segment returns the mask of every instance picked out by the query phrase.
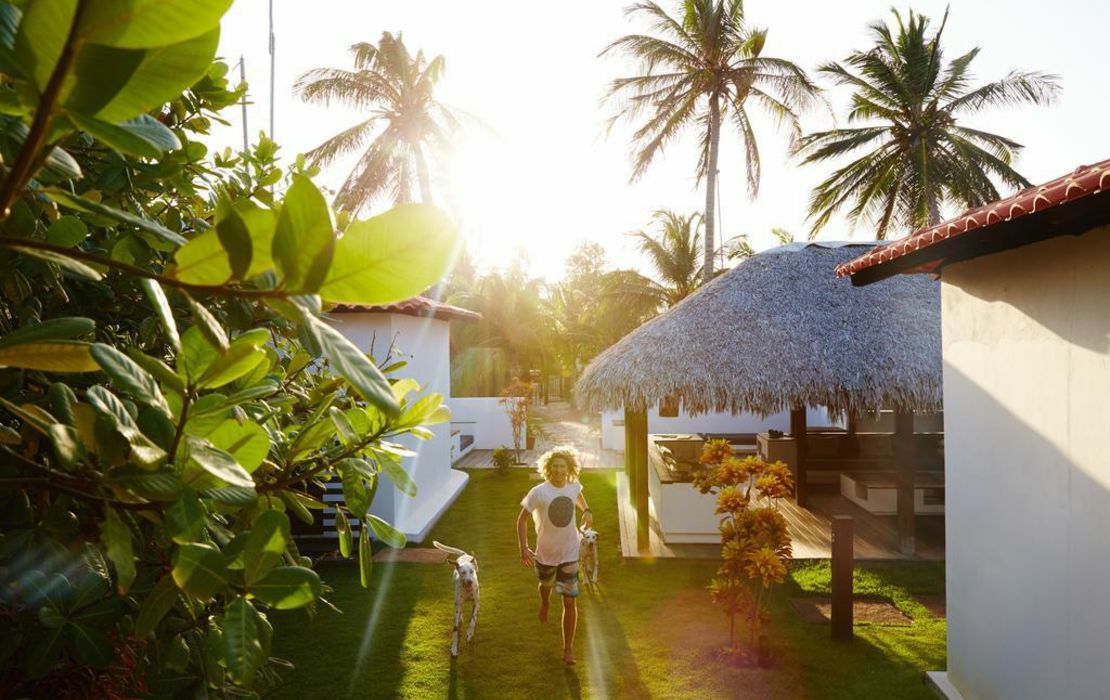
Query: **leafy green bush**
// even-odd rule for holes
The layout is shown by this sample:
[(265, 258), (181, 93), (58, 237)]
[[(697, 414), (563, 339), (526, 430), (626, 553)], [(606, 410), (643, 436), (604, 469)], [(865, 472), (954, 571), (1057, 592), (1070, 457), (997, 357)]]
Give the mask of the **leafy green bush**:
[(290, 516), (310, 524), (324, 505), (317, 497), (326, 479), (341, 479), (346, 505), (336, 513), (342, 555), (359, 554), (364, 586), (370, 584), (370, 533), (388, 544), (403, 545), (404, 535), (368, 512), (382, 473), (410, 496), (416, 489), (401, 465), (400, 436), (431, 437), (425, 426), (450, 419), (438, 393), (419, 396), (415, 381), (386, 377), (401, 365), (381, 368), (320, 316), (331, 303), (386, 304), (417, 294), (444, 274), (457, 234), (442, 213), (428, 206), (406, 205), (365, 221), (334, 215), (300, 160), (286, 171), (276, 165), (277, 145), (264, 137), (247, 153), (209, 155), (197, 136), (241, 97), (244, 86), (229, 86), (226, 66), (212, 61), (227, 0), (168, 3), (151, 0), (37, 0), (0, 5), (0, 153), (4, 166), (0, 203), (0, 687), (17, 696), (120, 696), (261, 692), (275, 684), (282, 661), (271, 658), (270, 611), (324, 605), (325, 585), (292, 540)]
[(493, 450), (491, 457), (491, 462), (498, 473), (507, 474), (515, 462), (514, 451), (507, 446), (501, 445)]

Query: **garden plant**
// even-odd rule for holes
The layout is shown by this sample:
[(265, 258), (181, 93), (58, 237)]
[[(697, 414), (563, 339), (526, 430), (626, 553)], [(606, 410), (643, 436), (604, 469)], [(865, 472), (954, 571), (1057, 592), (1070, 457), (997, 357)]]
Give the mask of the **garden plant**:
[[(788, 468), (783, 462), (768, 463), (756, 456), (738, 458), (726, 440), (712, 440), (706, 443), (699, 461), (706, 469), (695, 476), (695, 484), (702, 493), (714, 493), (717, 497), (716, 513), (723, 516), (720, 523), (722, 550), (722, 562), (710, 587), (714, 602), (720, 605), (730, 619), (729, 652), (732, 658), (768, 664), (770, 660), (768, 643), (763, 631), (768, 620), (766, 611), (771, 585), (784, 582), (792, 552), (786, 521), (774, 502), (793, 493), (794, 483)], [(737, 615), (742, 615), (748, 624), (748, 644), (744, 654), (737, 653), (735, 625)]]
[(277, 145), (263, 136), (248, 152), (209, 154), (199, 139), (246, 88), (229, 84), (226, 65), (213, 62), (222, 17), (231, 0), (40, 0), (0, 4), (0, 157), (0, 602), (0, 686), (17, 696), (55, 697), (248, 694), (275, 686), (284, 662), (272, 657), (272, 611), (327, 605), (325, 585), (291, 537), (291, 517), (312, 524), (324, 506), (318, 497), (324, 480), (341, 479), (346, 505), (335, 513), (343, 556), (358, 550), (363, 585), (370, 585), (371, 533), (388, 544), (403, 545), (404, 535), (368, 511), (382, 474), (410, 495), (415, 487), (401, 466), (400, 436), (430, 437), (425, 426), (450, 418), (438, 394), (422, 395), (412, 380), (390, 378), (404, 363), (381, 367), (327, 323), (321, 313), (334, 303), (385, 304), (413, 296), (438, 280), (447, 268), (457, 235), (444, 214), (426, 205), (403, 205), (366, 221), (333, 214), (300, 158), (287, 170), (276, 166)]

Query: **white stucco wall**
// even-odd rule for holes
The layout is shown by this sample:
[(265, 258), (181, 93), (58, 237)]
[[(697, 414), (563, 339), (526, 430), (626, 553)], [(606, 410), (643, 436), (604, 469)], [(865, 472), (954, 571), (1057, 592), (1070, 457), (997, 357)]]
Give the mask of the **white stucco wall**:
[(1109, 226), (1078, 237), (1063, 237), (945, 267), (942, 276), (946, 474), (948, 678), (966, 698), (1105, 698), (1110, 690), (1110, 515), (1110, 235)]
[[(390, 343), (408, 364), (397, 372), (397, 376), (413, 378), (422, 386), (420, 394), (438, 392), (446, 398), (450, 393), (449, 330), (447, 321), (396, 314), (374, 313), (344, 313), (332, 315), (330, 322), (358, 347), (383, 360)], [(450, 442), (450, 423), (429, 426), (435, 437), (426, 441), (407, 436), (397, 440), (418, 454), (404, 459), (403, 466), (417, 485), (416, 497), (409, 497), (394, 488), (388, 479), (381, 480), (371, 511), (388, 520), (404, 532), (410, 540), (420, 542), (467, 482), (467, 473), (451, 469)]]
[(474, 449), (491, 450), (503, 445), (511, 447), (513, 443), (512, 428), (505, 406), (501, 405), (499, 397), (468, 397), (466, 398), (452, 398), (448, 401), (452, 414), (452, 425), (464, 433), (472, 434), (475, 440)]
[[(709, 413), (691, 416), (680, 410), (678, 417), (659, 417), (658, 407), (652, 407), (648, 414), (648, 433), (695, 433), (702, 432), (725, 433), (757, 433), (772, 429), (785, 431), (789, 429), (789, 412), (776, 413), (765, 417), (754, 414)], [(614, 421), (623, 421), (623, 411), (607, 411), (602, 413), (602, 446), (606, 449), (624, 451), (624, 425), (614, 425)], [(811, 425), (832, 425), (824, 408), (807, 409), (807, 422)]]

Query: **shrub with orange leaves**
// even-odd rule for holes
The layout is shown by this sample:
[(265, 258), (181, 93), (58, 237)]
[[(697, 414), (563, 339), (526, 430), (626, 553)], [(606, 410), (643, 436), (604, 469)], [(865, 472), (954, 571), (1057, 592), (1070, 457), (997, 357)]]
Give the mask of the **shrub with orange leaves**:
[(736, 651), (735, 617), (742, 614), (747, 618), (749, 630), (749, 653), (755, 656), (763, 627), (767, 620), (765, 605), (770, 585), (784, 581), (792, 551), (787, 523), (774, 502), (793, 494), (794, 482), (788, 467), (781, 462), (768, 463), (756, 456), (737, 457), (727, 440), (713, 440), (706, 443), (699, 461), (707, 470), (695, 476), (695, 485), (703, 493), (714, 493), (717, 497), (717, 514), (721, 515), (722, 562), (710, 586), (713, 599), (730, 618), (730, 649)]

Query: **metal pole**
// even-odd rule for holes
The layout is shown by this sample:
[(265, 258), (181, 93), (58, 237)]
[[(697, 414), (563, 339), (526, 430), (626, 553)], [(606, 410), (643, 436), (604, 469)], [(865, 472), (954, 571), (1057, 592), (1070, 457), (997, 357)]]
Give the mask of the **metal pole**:
[[(243, 148), (245, 152), (249, 148), (248, 129), (248, 121), (246, 97), (245, 91), (241, 99), (242, 123)], [(245, 82), (245, 57), (241, 54), (239, 63), (240, 81), (241, 83)]]
[(270, 67), (270, 123), (269, 136), (271, 140), (275, 139), (275, 117), (274, 113), (275, 97), (275, 71), (276, 41), (274, 31), (274, 23), (273, 0), (269, 0), (269, 37)]

